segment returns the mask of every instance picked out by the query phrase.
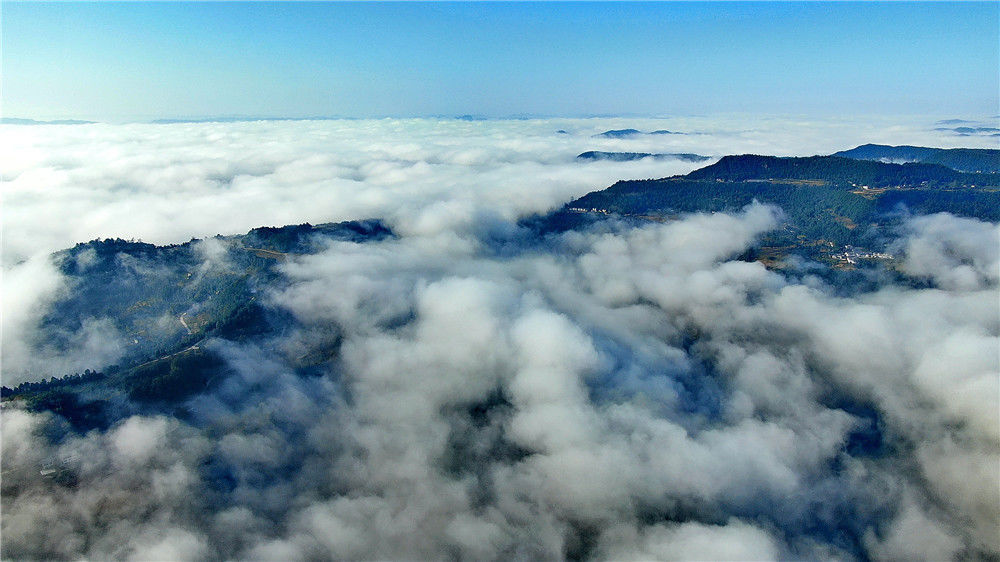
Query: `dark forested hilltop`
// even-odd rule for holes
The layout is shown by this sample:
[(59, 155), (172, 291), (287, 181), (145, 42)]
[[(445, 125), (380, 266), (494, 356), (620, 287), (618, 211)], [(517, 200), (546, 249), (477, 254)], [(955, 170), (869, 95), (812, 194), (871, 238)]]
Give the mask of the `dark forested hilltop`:
[(653, 153), (621, 152), (587, 151), (578, 155), (576, 159), (585, 160), (605, 160), (621, 162), (637, 160), (645, 158), (651, 158), (659, 160), (664, 159), (674, 159), (692, 162), (703, 162), (711, 159), (710, 157), (691, 153)]
[(895, 162), (911, 162), (943, 165), (961, 172), (980, 172), (995, 173), (1000, 172), (1000, 149), (983, 149), (961, 148), (946, 149), (911, 146), (907, 145), (895, 146), (872, 144), (865, 144), (852, 149), (838, 152), (831, 155), (842, 157), (863, 160), (869, 160)]
[(1000, 175), (981, 173), (965, 173), (937, 164), (913, 163), (898, 164), (838, 157), (839, 156), (781, 157), (754, 155), (724, 156), (719, 162), (691, 172), (684, 179), (696, 180), (746, 181), (751, 180), (813, 180), (839, 186), (867, 185), (872, 188), (905, 187), (939, 187), (1000, 186)]
[[(277, 288), (281, 281), (278, 265), (293, 255), (315, 252), (331, 241), (364, 242), (381, 240), (393, 235), (379, 220), (256, 228), (244, 234), (163, 246), (120, 239), (93, 240), (52, 255), (67, 284), (42, 320), (38, 335), (48, 348), (56, 351), (73, 346), (75, 335), (95, 328), (122, 347), (116, 365), (93, 364), (81, 374), (66, 373), (64, 377), (2, 387), (0, 394), (6, 399), (21, 398), (33, 409), (55, 411), (80, 429), (95, 427), (123, 414), (115, 409), (122, 405), (172, 404), (213, 384), (222, 365), (206, 342), (218, 337), (236, 341), (266, 333), (275, 324), (260, 304), (257, 292)], [(105, 323), (94, 327), (95, 318)]]
[(623, 129), (610, 130), (594, 135), (594, 137), (615, 138), (627, 138), (645, 135), (679, 135), (684, 133), (665, 130), (658, 130), (646, 132), (632, 128)]

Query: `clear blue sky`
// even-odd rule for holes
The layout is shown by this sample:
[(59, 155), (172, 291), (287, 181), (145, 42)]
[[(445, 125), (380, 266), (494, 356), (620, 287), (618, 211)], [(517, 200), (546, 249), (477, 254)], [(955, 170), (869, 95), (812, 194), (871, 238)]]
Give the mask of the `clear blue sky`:
[(498, 3), (388, 3), (2, 3), (2, 111), (8, 117), (114, 120), (217, 116), (401, 116), (469, 113), (488, 116), (620, 114), (669, 115), (741, 111), (818, 114), (918, 113), (948, 116), (993, 115), (998, 112), (1000, 29), (1000, 3)]

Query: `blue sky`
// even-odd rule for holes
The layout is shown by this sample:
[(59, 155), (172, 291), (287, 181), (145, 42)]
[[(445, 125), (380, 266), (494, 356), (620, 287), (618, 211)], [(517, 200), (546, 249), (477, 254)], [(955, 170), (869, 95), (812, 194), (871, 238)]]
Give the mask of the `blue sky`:
[(571, 116), (601, 114), (664, 115), (746, 112), (826, 114), (927, 114), (945, 116), (995, 115), (998, 111), (1000, 27), (998, 3), (439, 3), (3, 3), (3, 116), (43, 119), (78, 118), (112, 121), (177, 117), (234, 116), (296, 116), (547, 115)]

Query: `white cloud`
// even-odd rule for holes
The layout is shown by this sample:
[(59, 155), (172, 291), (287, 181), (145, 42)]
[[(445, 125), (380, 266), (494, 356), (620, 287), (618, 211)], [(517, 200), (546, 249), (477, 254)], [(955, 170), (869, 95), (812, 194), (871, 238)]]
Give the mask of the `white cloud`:
[[(695, 215), (634, 229), (568, 233), (497, 256), (481, 236), (514, 231), (509, 221), (628, 176), (661, 176), (695, 165), (666, 163), (577, 163), (572, 157), (586, 149), (703, 152), (819, 152), (871, 141), (919, 143), (937, 133), (853, 122), (738, 122), (689, 119), (660, 124), (606, 120), (449, 123), (391, 121), (103, 126), (25, 131), (19, 159), (6, 154), (14, 210), (9, 255), (31, 256), (93, 236), (137, 236), (163, 242), (268, 224), (386, 216), (402, 237), (361, 244), (334, 241), (315, 254), (295, 257), (281, 267), (287, 283), (259, 297), (294, 319), (270, 336), (238, 343), (217, 340), (203, 344), (226, 360), (226, 380), (187, 403), (184, 419), (146, 414), (79, 436), (50, 416), (4, 407), (3, 551), (6, 557), (299, 559), (510, 558), (744, 559), (950, 556), (957, 552), (995, 556), (1000, 470), (997, 401), (996, 226), (943, 215), (911, 220), (901, 242), (910, 272), (928, 279), (929, 289), (887, 285), (860, 295), (840, 296), (820, 282), (803, 283), (734, 258), (776, 223), (775, 209), (757, 204), (735, 214)], [(10, 325), (30, 331), (37, 309), (61, 290), (51, 266), (36, 257), (6, 270), (4, 361)], [(591, 139), (593, 132), (624, 127), (690, 129), (710, 134), (624, 141)], [(314, 377), (294, 374), (296, 358), (315, 350), (336, 349)], [(216, 242), (199, 245), (205, 268), (228, 266)], [(881, 443), (857, 442), (870, 425)], [(86, 208), (84, 223), (63, 220)], [(37, 201), (30, 196), (50, 189), (54, 197)], [(62, 219), (33, 224), (43, 212)]]
[[(730, 116), (709, 118), (488, 121), (380, 120), (58, 126), (2, 126), (0, 165), (4, 179), (4, 259), (6, 266), (39, 252), (49, 252), (98, 237), (139, 238), (152, 243), (182, 242), (191, 238), (244, 232), (258, 226), (384, 217), (395, 223), (419, 223), (425, 210), (447, 201), (451, 223), (471, 220), (487, 209), (504, 218), (545, 210), (620, 179), (658, 177), (687, 172), (703, 165), (675, 160), (626, 162), (578, 162), (574, 156), (588, 150), (697, 153), (713, 156), (747, 152), (784, 155), (828, 153), (869, 142), (941, 145), (949, 140), (920, 121), (876, 118), (816, 121), (796, 119)], [(597, 132), (628, 127), (648, 130), (667, 129), (695, 133), (690, 135), (649, 135), (626, 139), (593, 138)], [(561, 128), (572, 134), (555, 134)]]

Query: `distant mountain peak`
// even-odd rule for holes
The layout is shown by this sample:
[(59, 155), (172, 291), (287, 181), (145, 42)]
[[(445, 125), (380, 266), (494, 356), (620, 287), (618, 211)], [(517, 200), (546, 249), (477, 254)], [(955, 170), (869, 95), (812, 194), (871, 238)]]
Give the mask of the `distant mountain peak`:
[(832, 155), (860, 160), (869, 160), (900, 163), (907, 162), (942, 165), (961, 172), (973, 172), (1000, 173), (1000, 150), (994, 149), (955, 148), (948, 149), (911, 146), (907, 145), (897, 146), (874, 144), (864, 144), (853, 149), (837, 152)]
[(710, 159), (712, 157), (689, 153), (655, 153), (621, 152), (589, 151), (577, 155), (577, 159), (586, 160), (601, 160), (616, 161), (620, 162), (637, 160), (645, 158), (651, 158), (659, 160), (673, 159), (692, 162), (702, 162)]
[(681, 135), (686, 133), (675, 132), (663, 129), (647, 132), (632, 128), (610, 130), (594, 135), (594, 137), (615, 138), (626, 138), (644, 135)]

